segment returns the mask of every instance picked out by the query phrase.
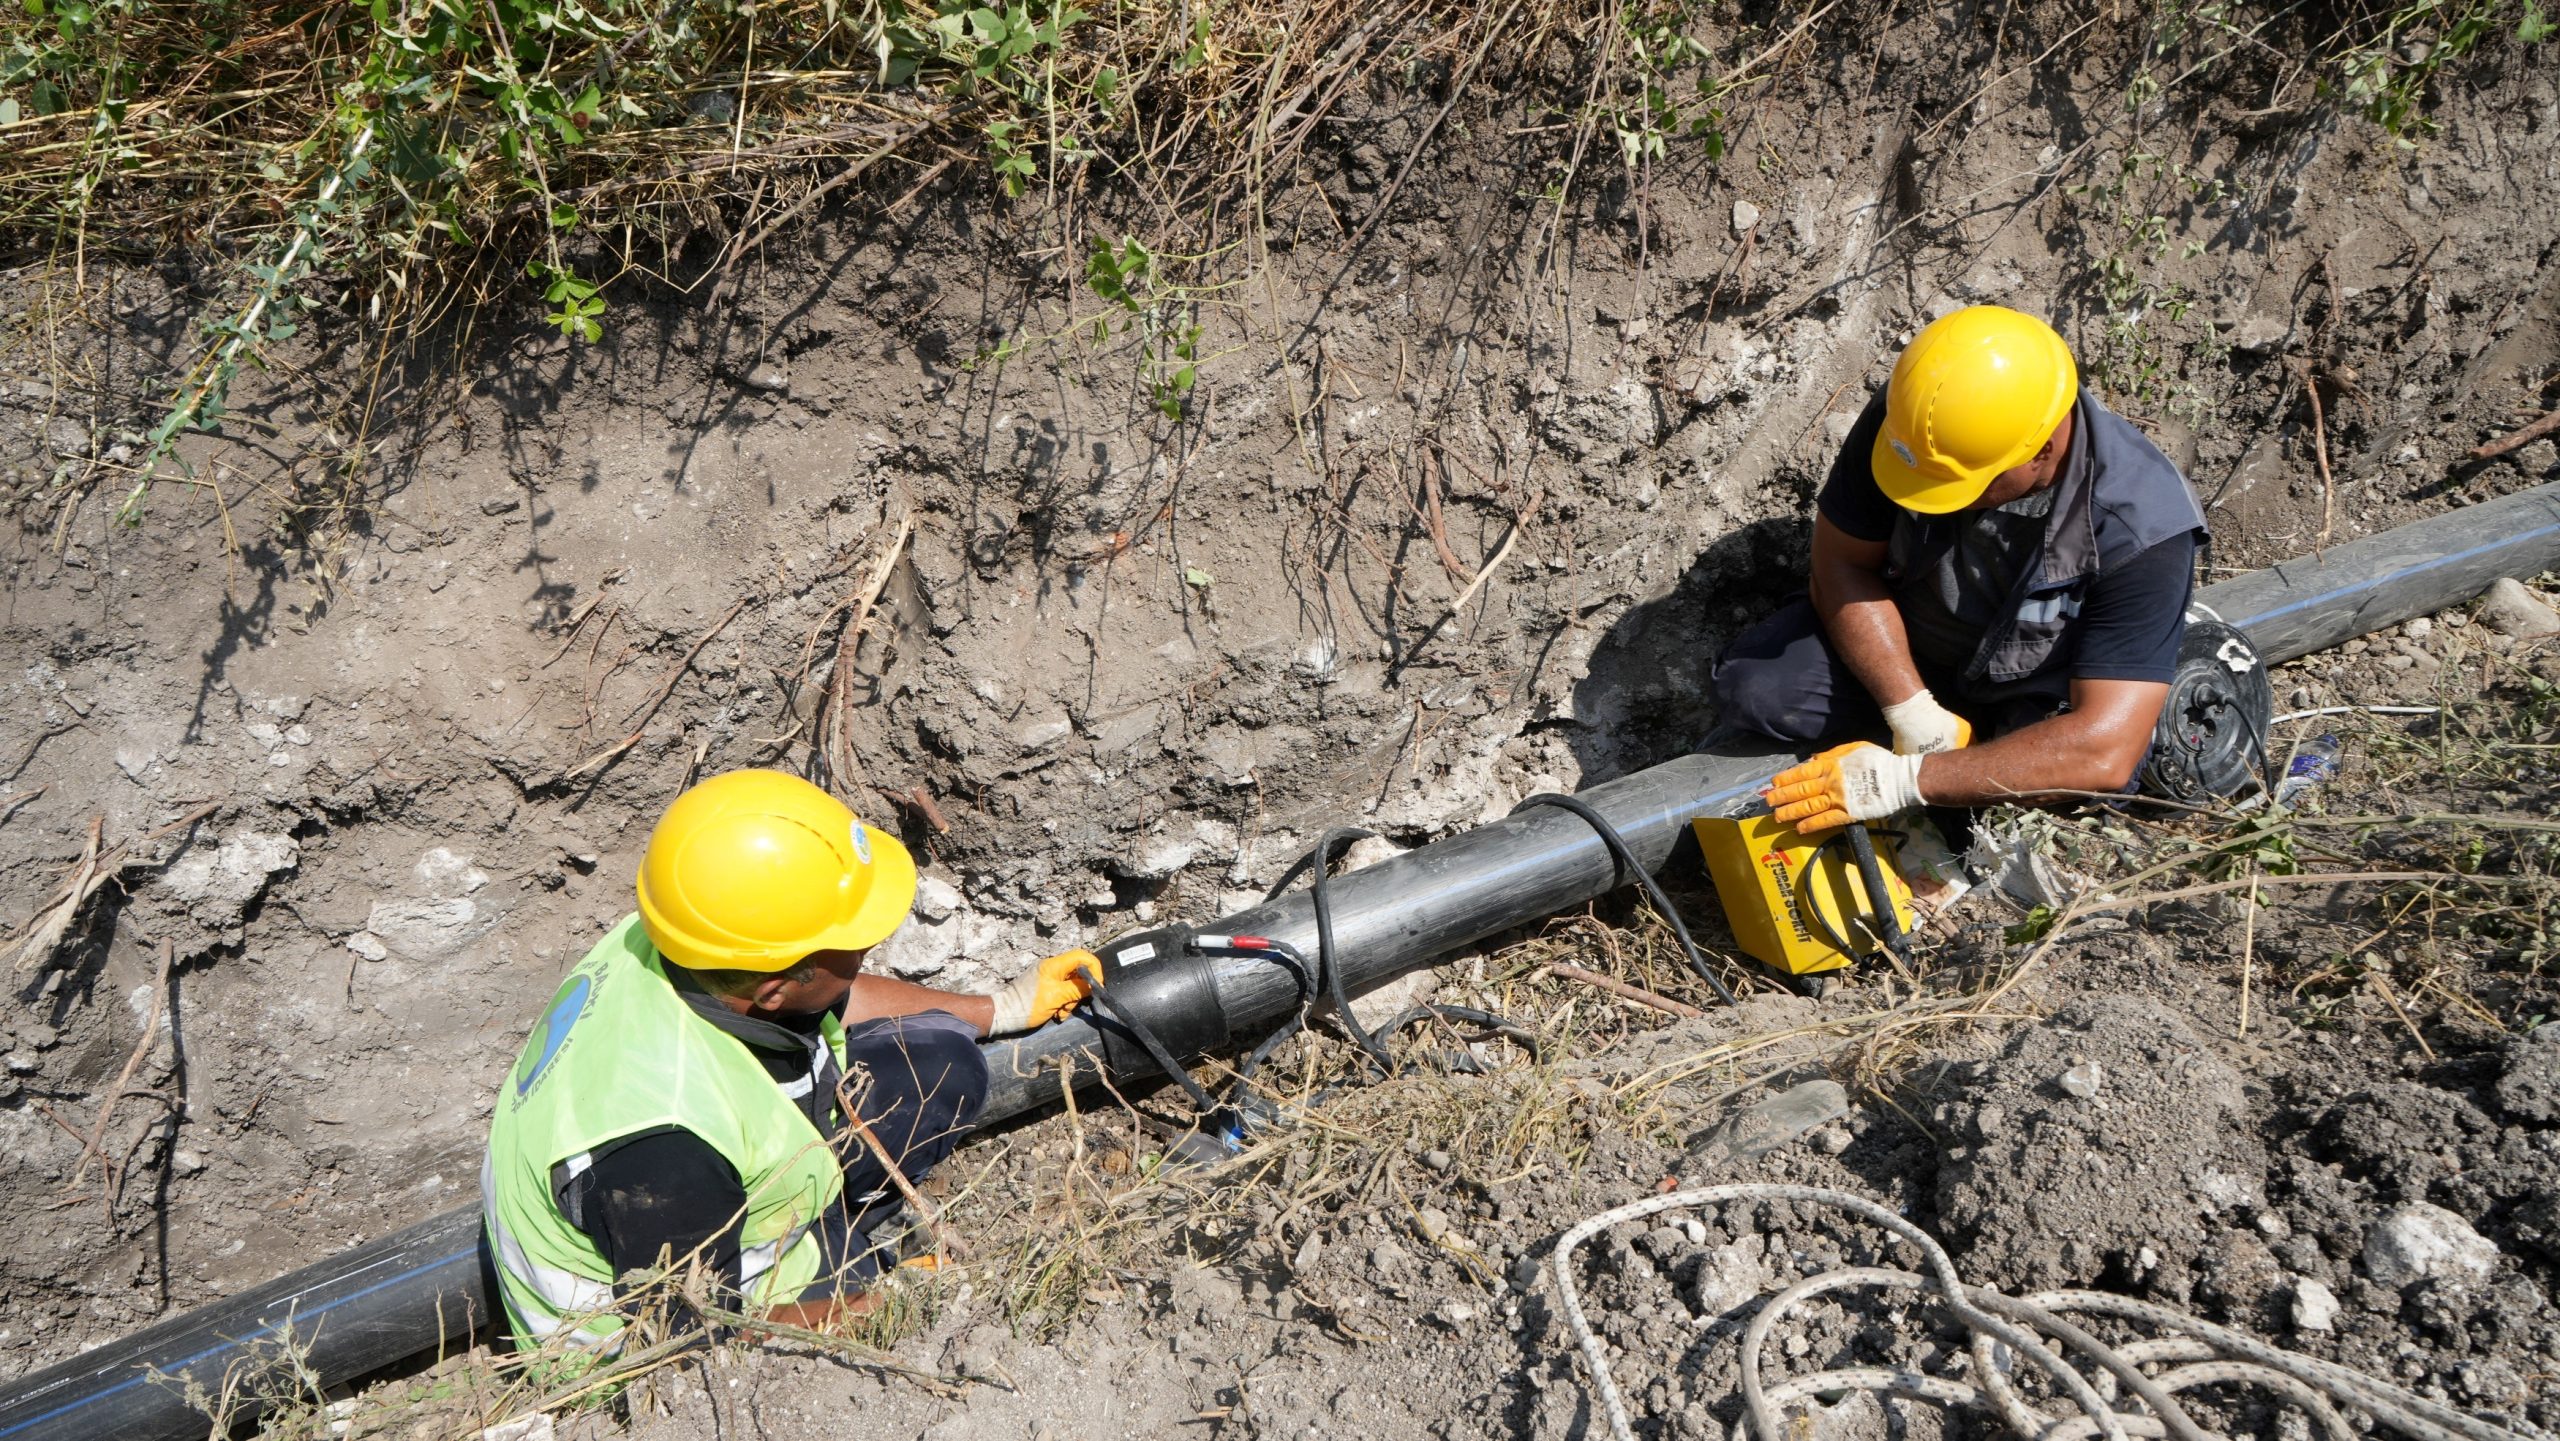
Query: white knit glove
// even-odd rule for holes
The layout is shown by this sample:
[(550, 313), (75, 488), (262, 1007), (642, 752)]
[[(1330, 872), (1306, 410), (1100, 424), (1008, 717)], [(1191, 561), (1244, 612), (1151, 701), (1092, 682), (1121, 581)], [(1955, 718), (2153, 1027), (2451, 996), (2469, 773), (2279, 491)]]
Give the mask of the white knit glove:
[(1883, 715), (1894, 737), (1893, 751), (1905, 755), (1927, 755), (1961, 748), (1970, 743), (1971, 725), (1938, 703), (1925, 687), (1901, 703), (1883, 707)]

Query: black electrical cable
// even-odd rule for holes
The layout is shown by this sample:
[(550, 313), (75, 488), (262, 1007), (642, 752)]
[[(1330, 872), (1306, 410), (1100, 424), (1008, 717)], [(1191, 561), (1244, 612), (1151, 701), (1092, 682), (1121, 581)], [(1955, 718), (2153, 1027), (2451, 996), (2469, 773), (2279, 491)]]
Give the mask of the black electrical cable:
[[(1815, 844), (1803, 866), (1796, 871), (1788, 883), (1809, 928), (1818, 928), (1822, 938), (1844, 955), (1854, 958), (1861, 954), (1861, 949), (1848, 940), (1818, 905), (1810, 883), (1824, 852), (1835, 846), (1847, 849), (1848, 828), (1844, 828)], [(1901, 832), (1886, 832), (1890, 836), (1899, 840)], [(1854, 866), (1844, 861), (1844, 868), (1854, 872)], [(1890, 905), (1892, 900), (1888, 893), (1884, 903)], [(1885, 939), (1878, 934), (1875, 939), (1881, 943)]]
[(1574, 797), (1552, 793), (1542, 793), (1528, 796), (1512, 809), (1514, 815), (1533, 807), (1553, 807), (1578, 816), (1593, 828), (1615, 859), (1622, 885), (1631, 877), (1671, 927), (1687, 961), (1709, 988), (1727, 1005), (1739, 1005), (1736, 997), (1712, 968), (1686, 928), (1683, 918), (1652, 876), (1634, 857), (1625, 840), (1599, 812)]
[[(1425, 1005), (1408, 1008), (1375, 1034), (1363, 1027), (1354, 1012), (1334, 954), (1334, 938), (1327, 880), (1330, 861), (1336, 848), (1376, 834), (1363, 828), (1339, 827), (1326, 830), (1312, 847), (1279, 878), (1265, 899), (1276, 899), (1303, 873), (1312, 873), (1311, 893), (1319, 950), (1313, 964), (1293, 946), (1270, 937), (1185, 935), (1180, 944), (1204, 953), (1275, 959), (1289, 970), (1299, 989), (1298, 1013), (1249, 1051), (1235, 1072), (1239, 1096), (1250, 1089), (1252, 1078), (1278, 1047), (1305, 1029), (1318, 998), (1328, 999), (1359, 1050), (1384, 1079), (1402, 1073), (1393, 1055), (1379, 1038), (1421, 1018), (1482, 1025), (1537, 1054), (1535, 1033), (1496, 1013), (1462, 1006)], [(1154, 1064), (1185, 1091), (1206, 1128), (1226, 1133), (1241, 1134), (1240, 1102), (1221, 1104), (1172, 1052), (1144, 1019), (1113, 995), (1108, 987), (1097, 982), (1089, 992), (1101, 1017), (1136, 1040)], [(1624, 841), (1585, 808), (1586, 817), (1602, 829), (1625, 863)], [(1657, 901), (1678, 929), (1681, 922), (1656, 890)]]
[(1097, 982), (1090, 986), (1088, 995), (1107, 1016), (1132, 1035), (1164, 1074), (1178, 1083), (1186, 1092), (1200, 1115), (1206, 1118), (1219, 1110), (1219, 1103), (1170, 1052), (1147, 1024), (1126, 1008), (1102, 985)]
[(1391, 1054), (1363, 1027), (1352, 1011), (1335, 957), (1331, 910), (1327, 890), (1327, 875), (1334, 847), (1374, 837), (1376, 832), (1356, 827), (1335, 827), (1324, 832), (1310, 851), (1288, 869), (1267, 893), (1266, 902), (1277, 899), (1301, 872), (1312, 871), (1311, 898), (1318, 939), (1316, 974), (1344, 1027), (1382, 1076), (1393, 1077), (1397, 1068)]
[[(1451, 1024), (1463, 1023), (1480, 1027), (1519, 1046), (1534, 1059), (1542, 1053), (1538, 1035), (1515, 1021), (1498, 1013), (1473, 1007), (1433, 1003), (1415, 1005), (1393, 1016), (1379, 1028), (1379, 1034), (1392, 1035), (1419, 1021), (1436, 1020)], [(1480, 1072), (1482, 1068), (1472, 1055), (1459, 1053), (1464, 1065), (1452, 1064), (1452, 1069)]]
[(1304, 1029), (1319, 993), (1317, 981), (1305, 958), (1291, 945), (1269, 938), (1255, 938), (1262, 942), (1260, 950), (1277, 957), (1287, 964), (1299, 986), (1300, 1002), (1298, 1010), (1290, 1019), (1255, 1047), (1238, 1067), (1237, 1078), (1240, 1086), (1248, 1083), (1277, 1048)]

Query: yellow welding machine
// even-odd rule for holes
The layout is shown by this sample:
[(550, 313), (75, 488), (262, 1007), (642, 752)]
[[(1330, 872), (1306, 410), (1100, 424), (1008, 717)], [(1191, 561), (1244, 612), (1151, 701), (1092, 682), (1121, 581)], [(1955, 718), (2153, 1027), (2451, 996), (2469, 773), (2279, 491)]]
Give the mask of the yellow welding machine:
[[(1845, 969), (1883, 946), (1869, 918), (1877, 914), (1847, 842), (1846, 828), (1811, 839), (1766, 815), (1696, 818), (1693, 829), (1736, 940), (1744, 952), (1787, 976), (1805, 976)], [(1911, 892), (1894, 867), (1897, 832), (1868, 826), (1899, 929), (1905, 935), (1912, 929)]]

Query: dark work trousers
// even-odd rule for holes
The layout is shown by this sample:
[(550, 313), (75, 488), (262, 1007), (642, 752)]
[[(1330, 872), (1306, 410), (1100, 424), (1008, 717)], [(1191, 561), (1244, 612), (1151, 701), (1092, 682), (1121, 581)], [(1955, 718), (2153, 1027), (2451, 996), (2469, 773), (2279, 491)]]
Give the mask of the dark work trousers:
[[(1717, 662), (1709, 685), (1719, 713), (1719, 730), (1728, 735), (1760, 737), (1797, 747), (1818, 748), (1855, 740), (1886, 741), (1888, 729), (1880, 707), (1835, 651), (1809, 598), (1799, 596), (1735, 638)], [(2061, 676), (1989, 687), (1965, 687), (1924, 658), (1917, 661), (1921, 678), (1940, 704), (1969, 721), (1984, 740), (2052, 716), (2068, 702), (2068, 679)]]
[[(855, 1099), (857, 1111), (909, 1183), (919, 1182), (948, 1157), (978, 1117), (989, 1088), (989, 1070), (975, 1027), (945, 1013), (932, 1013), (860, 1023), (846, 1028), (847, 1093)], [(805, 1301), (862, 1290), (900, 1258), (876, 1245), (872, 1232), (899, 1210), (904, 1198), (878, 1156), (857, 1137), (846, 1138), (843, 1201), (820, 1218), (816, 1231), (824, 1251), (821, 1277), (801, 1294)]]

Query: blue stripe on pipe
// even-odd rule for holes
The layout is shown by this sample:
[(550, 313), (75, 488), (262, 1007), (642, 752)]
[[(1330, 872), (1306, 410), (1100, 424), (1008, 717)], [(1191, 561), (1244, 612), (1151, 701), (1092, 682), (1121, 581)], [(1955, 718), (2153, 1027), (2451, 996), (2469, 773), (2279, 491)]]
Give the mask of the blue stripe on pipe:
[(2380, 577), (2354, 582), (2320, 594), (2298, 600), (2259, 615), (2231, 622), (2243, 628), (2269, 623), (2300, 610), (2324, 604), (2356, 591), (2377, 589), (2394, 581), (2560, 532), (2560, 521), (2526, 531), (2502, 536), (2495, 540), (2469, 549), (2416, 564)]
[[(436, 1259), (382, 1280), (310, 1310), (264, 1326), (243, 1337), (226, 1340), (170, 1364), (152, 1368), (163, 1376), (179, 1373), (204, 1360), (231, 1349), (245, 1347), (299, 1320), (314, 1319), (335, 1309), (464, 1260), (476, 1260), (477, 1241), (474, 1247)], [(2, 1439), (119, 1394), (153, 1379), (148, 1371), (0, 1430)]]

